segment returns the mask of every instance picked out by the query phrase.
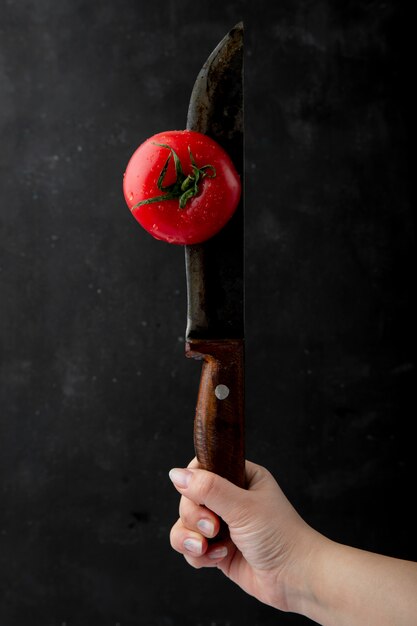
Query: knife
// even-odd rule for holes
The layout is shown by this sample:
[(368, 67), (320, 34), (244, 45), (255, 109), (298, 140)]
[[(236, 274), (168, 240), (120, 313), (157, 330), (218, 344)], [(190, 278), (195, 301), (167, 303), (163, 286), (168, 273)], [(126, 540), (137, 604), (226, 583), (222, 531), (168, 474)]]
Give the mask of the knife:
[(243, 197), (244, 167), (243, 88), (243, 23), (239, 22), (220, 42), (210, 55), (198, 75), (191, 96), (187, 119), (187, 129), (206, 134), (218, 142), (230, 156), (241, 178), (242, 194), (239, 206), (228, 224), (215, 236), (203, 243), (185, 246), (185, 255), (187, 290), (187, 322), (185, 348), (186, 356), (203, 361), (194, 424), (194, 446), (200, 467), (219, 474), (241, 487), (245, 486), (244, 415), (244, 201)]

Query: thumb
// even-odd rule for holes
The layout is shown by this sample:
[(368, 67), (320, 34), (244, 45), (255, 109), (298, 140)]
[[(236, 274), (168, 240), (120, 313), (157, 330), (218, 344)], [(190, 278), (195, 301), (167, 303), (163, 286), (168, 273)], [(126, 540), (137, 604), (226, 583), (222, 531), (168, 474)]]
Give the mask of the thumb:
[(184, 496), (197, 504), (204, 505), (223, 519), (229, 526), (237, 523), (242, 510), (242, 500), (246, 498), (248, 492), (216, 474), (202, 469), (187, 468), (187, 469), (174, 468), (169, 472), (169, 476), (177, 490)]

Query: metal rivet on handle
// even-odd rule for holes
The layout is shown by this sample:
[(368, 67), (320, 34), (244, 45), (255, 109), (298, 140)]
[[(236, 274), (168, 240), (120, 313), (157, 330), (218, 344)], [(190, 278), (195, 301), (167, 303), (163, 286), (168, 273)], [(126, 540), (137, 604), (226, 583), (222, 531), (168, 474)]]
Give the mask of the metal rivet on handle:
[(223, 400), (227, 398), (230, 392), (229, 388), (225, 385), (221, 384), (218, 384), (215, 389), (215, 394), (216, 396), (219, 400)]

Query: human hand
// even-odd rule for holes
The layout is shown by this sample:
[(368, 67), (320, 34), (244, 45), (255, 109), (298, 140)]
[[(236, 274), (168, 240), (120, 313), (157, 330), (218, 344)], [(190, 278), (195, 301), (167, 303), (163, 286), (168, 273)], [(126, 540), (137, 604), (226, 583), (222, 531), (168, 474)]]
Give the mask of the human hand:
[[(217, 475), (198, 468), (198, 463), (195, 458), (186, 469), (171, 469), (170, 477), (178, 491), (182, 494), (180, 505), (180, 517), (171, 530), (171, 546), (183, 555), (188, 563), (196, 568), (207, 567), (216, 567), (248, 593), (262, 601), (282, 610), (292, 610), (292, 596), (296, 591), (304, 561), (310, 552), (311, 546), (322, 537), (305, 523), (289, 502), (273, 477), (265, 468), (247, 461), (246, 466), (247, 489), (242, 489)], [(216, 537), (220, 527), (220, 517), (228, 525), (230, 537), (207, 541)]]
[[(304, 522), (289, 502), (272, 476), (264, 467), (246, 461), (247, 490), (238, 487), (217, 475), (198, 468), (195, 458), (186, 469), (172, 469), (169, 476), (182, 496), (180, 503), (180, 517), (171, 530), (171, 545), (194, 567), (216, 567), (248, 593), (278, 609), (302, 614), (325, 626), (348, 626), (370, 624), (381, 626), (414, 626), (417, 612), (417, 563), (376, 554), (334, 542), (314, 530)], [(221, 518), (228, 526), (230, 535), (226, 538), (219, 534)]]

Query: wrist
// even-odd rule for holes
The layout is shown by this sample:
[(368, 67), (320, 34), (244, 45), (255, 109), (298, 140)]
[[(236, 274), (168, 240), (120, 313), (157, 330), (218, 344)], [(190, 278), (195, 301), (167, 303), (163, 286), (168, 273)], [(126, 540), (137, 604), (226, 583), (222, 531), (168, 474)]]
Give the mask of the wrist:
[(315, 614), (318, 603), (317, 589), (320, 585), (321, 573), (323, 560), (332, 543), (331, 541), (308, 526), (302, 536), (298, 538), (290, 557), (288, 558), (285, 570), (282, 574), (285, 599), (285, 610), (311, 617)]

